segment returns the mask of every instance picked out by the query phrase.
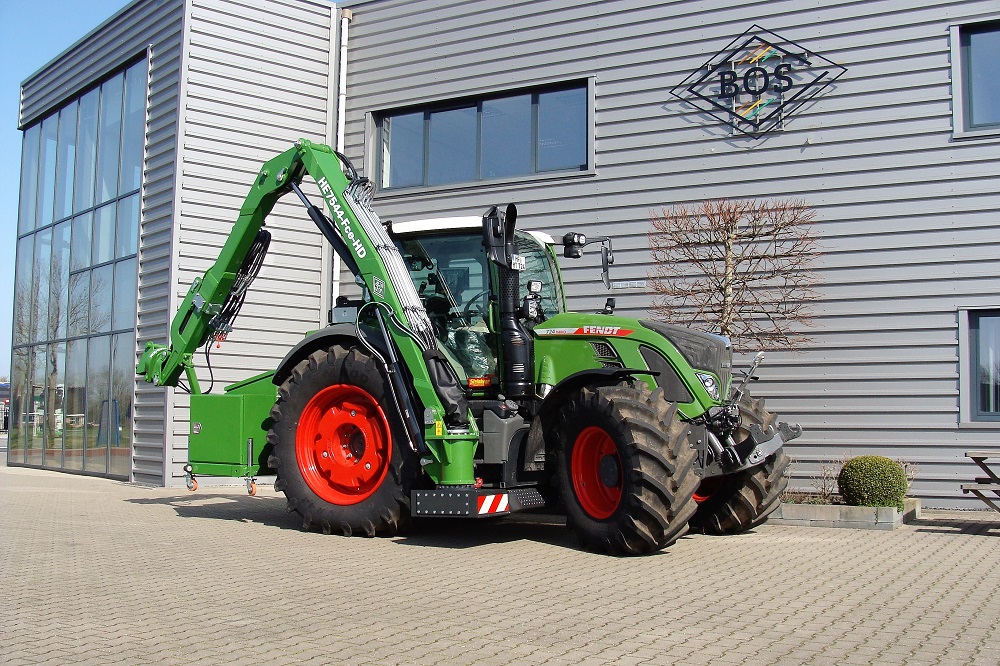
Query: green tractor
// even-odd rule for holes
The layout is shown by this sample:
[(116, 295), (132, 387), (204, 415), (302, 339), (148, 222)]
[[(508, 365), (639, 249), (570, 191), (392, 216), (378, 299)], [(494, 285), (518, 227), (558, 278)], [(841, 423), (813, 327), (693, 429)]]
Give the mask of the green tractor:
[[(383, 224), (371, 208), (373, 188), (340, 153), (301, 139), (294, 147), (264, 165), (216, 264), (192, 285), (173, 322), (169, 346), (148, 343), (136, 371), (155, 384), (177, 386), (185, 379), (192, 394), (188, 487), (195, 488), (198, 474), (244, 477), (252, 494), (256, 475), (270, 472), (307, 529), (371, 536), (396, 533), (412, 516), (490, 518), (525, 510), (561, 510), (585, 547), (616, 554), (643, 554), (665, 548), (691, 528), (717, 534), (742, 532), (762, 523), (778, 503), (788, 459), (781, 448), (802, 430), (776, 421), (746, 390), (762, 354), (738, 383), (732, 383), (732, 352), (726, 338), (651, 321), (615, 316), (613, 298), (596, 314), (567, 312), (554, 239), (544, 234), (517, 230), (515, 206), (492, 206), (484, 216)], [(228, 335), (270, 240), (263, 221), (279, 197), (293, 191), (361, 287), (359, 299), (339, 297), (327, 327), (306, 336), (272, 371), (226, 387), (223, 394), (202, 393), (194, 369), (194, 351)], [(588, 244), (600, 242), (605, 284), (613, 257), (611, 240), (567, 233), (562, 240), (563, 257), (579, 258)], [(329, 215), (309, 201), (298, 186), (307, 173), (317, 182)]]

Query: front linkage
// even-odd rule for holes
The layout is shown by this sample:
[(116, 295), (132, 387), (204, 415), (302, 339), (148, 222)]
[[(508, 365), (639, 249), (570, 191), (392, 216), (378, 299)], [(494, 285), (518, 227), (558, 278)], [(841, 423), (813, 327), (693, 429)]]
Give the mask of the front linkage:
[[(776, 453), (788, 442), (800, 436), (803, 430), (799, 425), (780, 422), (773, 426), (766, 424), (745, 424), (741, 410), (746, 410), (747, 386), (750, 381), (757, 379), (754, 374), (764, 358), (764, 352), (758, 352), (739, 384), (733, 387), (729, 401), (711, 408), (702, 415), (687, 422), (698, 428), (693, 433), (699, 454), (695, 473), (704, 479), (726, 475), (733, 475), (763, 464), (768, 457)], [(746, 436), (739, 441), (738, 434), (742, 431)]]

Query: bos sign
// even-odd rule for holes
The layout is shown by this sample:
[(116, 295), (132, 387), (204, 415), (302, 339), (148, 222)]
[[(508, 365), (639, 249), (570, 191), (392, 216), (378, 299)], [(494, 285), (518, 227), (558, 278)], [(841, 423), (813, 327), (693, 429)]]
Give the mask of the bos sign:
[(844, 73), (847, 69), (769, 31), (755, 25), (734, 40), (705, 64), (672, 89), (671, 93), (730, 126), (737, 131), (757, 137), (779, 126), (797, 109)]

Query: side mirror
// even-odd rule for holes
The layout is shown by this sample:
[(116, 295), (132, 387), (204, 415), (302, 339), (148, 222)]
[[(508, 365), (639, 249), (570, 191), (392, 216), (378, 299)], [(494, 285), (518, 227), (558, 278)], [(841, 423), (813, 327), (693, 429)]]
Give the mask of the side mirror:
[(610, 289), (611, 285), (609, 275), (609, 266), (614, 263), (614, 259), (612, 241), (610, 237), (598, 237), (588, 239), (586, 235), (579, 233), (571, 232), (564, 235), (563, 239), (564, 249), (564, 257), (569, 258), (578, 258), (582, 257), (583, 251), (583, 247), (591, 243), (600, 242), (602, 245), (602, 279), (606, 288)]
[(609, 266), (615, 262), (610, 240), (608, 240), (606, 245), (602, 245), (602, 280), (606, 288), (610, 290), (611, 284), (609, 274)]
[(611, 284), (609, 274), (609, 267), (611, 260), (607, 246), (602, 246), (602, 270), (601, 277), (606, 289), (611, 289)]

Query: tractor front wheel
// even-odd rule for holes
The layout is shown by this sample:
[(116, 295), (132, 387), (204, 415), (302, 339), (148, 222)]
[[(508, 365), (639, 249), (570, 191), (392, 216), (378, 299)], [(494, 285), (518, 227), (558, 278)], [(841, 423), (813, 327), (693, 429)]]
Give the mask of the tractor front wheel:
[[(697, 510), (691, 521), (692, 530), (708, 534), (720, 535), (742, 533), (765, 522), (770, 514), (778, 507), (781, 494), (787, 486), (786, 471), (790, 461), (783, 449), (779, 449), (758, 466), (732, 475), (710, 478), (703, 481), (696, 492)], [(751, 426), (758, 425), (765, 431), (775, 422), (775, 416), (766, 410), (763, 399), (753, 399), (746, 393), (739, 403), (742, 423), (736, 434), (739, 439), (747, 437)]]
[(393, 534), (409, 516), (409, 490), (420, 468), (416, 456), (405, 442), (397, 416), (382, 406), (391, 404), (388, 383), (373, 358), (358, 348), (347, 349), (338, 345), (314, 353), (296, 365), (290, 376), (281, 386), (271, 415), (274, 422), (267, 439), (275, 449), (269, 465), (277, 470), (276, 490), (284, 490), (290, 509), (302, 515), (304, 529), (317, 528), (326, 533), (337, 531), (347, 536), (356, 533), (368, 535)]
[(689, 442), (687, 429), (681, 421), (675, 404), (666, 402), (659, 389), (655, 392), (623, 385), (583, 389), (570, 400), (562, 411), (556, 435), (559, 439), (555, 482), (565, 505), (568, 524), (585, 547), (620, 555), (637, 555), (657, 551), (671, 544), (686, 532), (688, 520), (697, 507), (691, 498), (698, 480), (691, 470), (697, 455)]

